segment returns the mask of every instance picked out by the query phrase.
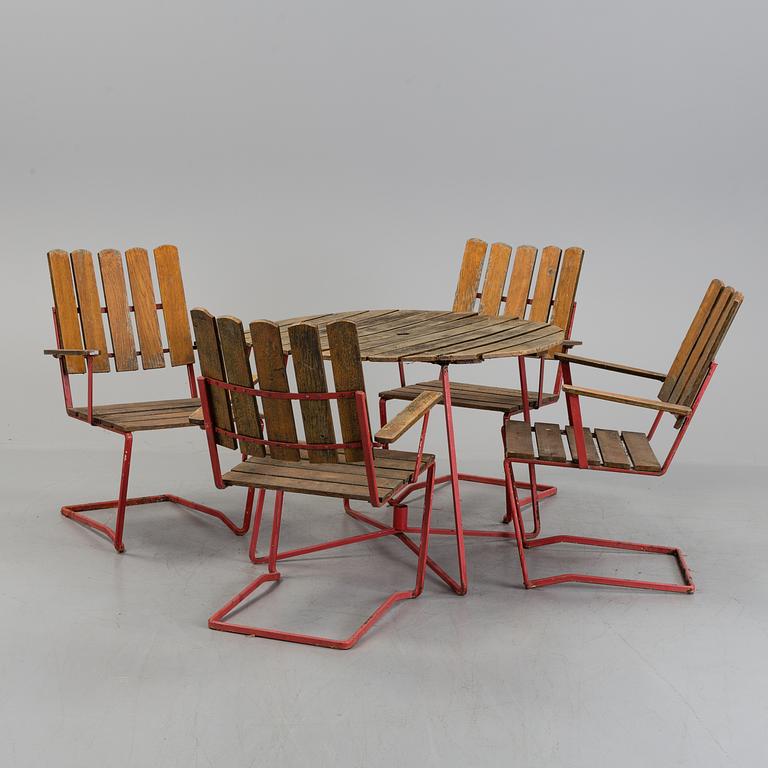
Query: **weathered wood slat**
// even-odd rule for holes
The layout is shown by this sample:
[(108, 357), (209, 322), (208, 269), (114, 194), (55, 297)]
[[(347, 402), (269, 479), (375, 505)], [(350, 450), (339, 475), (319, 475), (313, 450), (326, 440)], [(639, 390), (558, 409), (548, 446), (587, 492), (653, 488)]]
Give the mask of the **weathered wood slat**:
[(453, 305), (453, 312), (460, 312), (473, 311), (479, 286), (487, 247), (487, 243), (478, 239), (469, 239), (466, 244), (460, 273)]
[(722, 281), (715, 279), (710, 284), (668, 372), (667, 377), (659, 392), (658, 397), (663, 400), (670, 400), (672, 393), (694, 347), (724, 286)]
[(92, 255), (88, 250), (77, 250), (71, 253), (72, 267), (79, 309), (85, 347), (89, 349), (98, 349), (100, 354), (92, 358), (94, 372), (110, 372), (110, 366), (101, 308), (101, 302), (98, 291)]
[[(228, 383), (249, 388), (253, 388), (253, 378), (241, 321), (232, 317), (220, 317), (217, 321), (218, 334)], [(256, 398), (248, 394), (231, 391), (230, 396), (237, 434), (259, 439), (263, 439)], [(241, 453), (260, 457), (265, 455), (264, 446), (250, 442), (239, 440)]]
[(122, 403), (93, 405), (93, 413), (96, 415), (115, 415), (128, 414), (137, 412), (152, 413), (158, 413), (168, 411), (174, 411), (186, 408), (195, 403), (199, 406), (199, 399), (195, 398), (181, 398), (179, 399)]
[(536, 247), (524, 245), (517, 248), (507, 291), (504, 316), (509, 317), (524, 318), (526, 311), (533, 275), (537, 252)]
[[(63, 349), (84, 349), (78, 313), (69, 254), (62, 250), (53, 250), (48, 252), (48, 262), (58, 329), (60, 337), (59, 347)], [(65, 362), (67, 373), (85, 373), (86, 365), (84, 358), (80, 356), (66, 356)]]
[[(583, 428), (584, 437), (588, 464), (592, 466), (600, 466), (602, 462), (591, 432), (588, 428)], [(578, 462), (578, 456), (575, 437), (575, 432), (572, 426), (568, 425), (565, 428), (569, 448), (573, 462)]]
[[(269, 321), (258, 321), (250, 323), (250, 331), (260, 389), (268, 391), (285, 393), (290, 391), (284, 357), (279, 326)], [(274, 399), (263, 396), (262, 402), (267, 434), (270, 440), (295, 443), (298, 439), (291, 400)], [(300, 460), (299, 449), (271, 445), (269, 454), (275, 459), (296, 462)]]
[(512, 250), (510, 246), (503, 243), (494, 243), (491, 247), (479, 308), (479, 315), (497, 316), (500, 310), (503, 293)]
[[(289, 327), (289, 335), (296, 381), (299, 392), (312, 393), (323, 393), (328, 391), (318, 331), (314, 325), (300, 324)], [(301, 400), (300, 404), (306, 441), (313, 444), (336, 443), (330, 405), (327, 400)], [(310, 450), (309, 461), (315, 463), (334, 463), (338, 460), (336, 450)]]
[[(584, 250), (577, 247), (569, 247), (562, 256), (559, 276), (550, 320), (555, 325), (567, 332), (572, 315), (583, 259)], [(552, 357), (554, 353), (563, 351), (562, 344), (548, 351), (548, 356)]]
[[(227, 382), (218, 335), (216, 320), (207, 310), (200, 308), (194, 308), (191, 313), (198, 353), (198, 357), (201, 374), (205, 377), (222, 382)], [(208, 389), (208, 393), (212, 414), (213, 425), (231, 432), (235, 431), (230, 401), (229, 393), (223, 389), (211, 385)], [(235, 448), (237, 444), (234, 439), (216, 432), (215, 439), (218, 444), (231, 449)]]
[(512, 458), (531, 459), (535, 458), (535, 454), (533, 444), (531, 426), (526, 422), (509, 420), (505, 426), (505, 440), (507, 456)]
[(170, 245), (163, 245), (154, 249), (156, 269), (171, 362), (172, 366), (194, 363), (194, 353), (177, 247)]
[(550, 315), (551, 305), (561, 257), (561, 249), (554, 246), (547, 246), (542, 251), (535, 288), (528, 319), (535, 322), (547, 322)]
[(143, 369), (153, 369), (165, 367), (165, 360), (157, 313), (155, 296), (147, 252), (144, 248), (130, 248), (125, 254), (140, 350)]
[(108, 319), (116, 371), (131, 371), (139, 369), (127, 294), (121, 254), (114, 249), (104, 249), (98, 255)]
[[(356, 326), (351, 321), (341, 321), (328, 324), (327, 331), (334, 383), (334, 387), (337, 392), (354, 391), (366, 391)], [(352, 399), (339, 399), (337, 403), (343, 442), (360, 442), (362, 438), (362, 429), (358, 415), (356, 401)], [(362, 448), (345, 448), (346, 461), (362, 461), (364, 456)], [(370, 435), (370, 424), (366, 424), (368, 432)]]
[(595, 434), (598, 444), (604, 465), (608, 467), (630, 469), (631, 465), (618, 432), (613, 430), (600, 429), (596, 429)]
[(566, 457), (559, 424), (537, 422), (534, 427), (539, 456), (540, 459), (549, 461), (566, 462)]
[(394, 442), (419, 420), (423, 418), (434, 405), (442, 401), (442, 393), (423, 391), (400, 412), (376, 433), (376, 441), (385, 444)]
[(652, 448), (646, 435), (640, 432), (623, 431), (621, 435), (633, 466), (635, 470), (641, 471), (656, 472), (661, 470), (661, 466)]

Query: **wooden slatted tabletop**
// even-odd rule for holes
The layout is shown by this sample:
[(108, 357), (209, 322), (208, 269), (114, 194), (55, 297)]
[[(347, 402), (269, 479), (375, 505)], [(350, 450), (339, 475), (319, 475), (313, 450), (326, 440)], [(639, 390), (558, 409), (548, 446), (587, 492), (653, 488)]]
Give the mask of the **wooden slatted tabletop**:
[(482, 316), (475, 312), (458, 312), (390, 309), (386, 310), (366, 310), (290, 318), (279, 322), (284, 351), (290, 352), (289, 326), (304, 322), (319, 326), (322, 347), (325, 355), (328, 347), (326, 325), (338, 320), (347, 320), (357, 324), (362, 360), (374, 362), (478, 363), (485, 359), (523, 356), (542, 353), (563, 342), (564, 336), (563, 330), (552, 324), (505, 317)]

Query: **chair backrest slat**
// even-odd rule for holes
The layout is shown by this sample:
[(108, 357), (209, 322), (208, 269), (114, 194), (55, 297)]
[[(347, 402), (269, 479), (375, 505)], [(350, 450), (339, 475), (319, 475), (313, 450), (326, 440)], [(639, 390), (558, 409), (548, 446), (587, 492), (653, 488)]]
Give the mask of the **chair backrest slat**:
[(531, 322), (548, 322), (549, 318), (551, 305), (561, 257), (561, 249), (555, 246), (547, 246), (542, 250), (534, 293), (528, 318)]
[[(253, 378), (242, 324), (239, 319), (232, 317), (220, 317), (217, 321), (218, 333), (227, 382), (239, 386), (253, 388)], [(237, 426), (237, 434), (258, 439), (263, 439), (257, 402), (255, 397), (245, 393), (229, 391), (234, 418)], [(264, 446), (256, 443), (240, 440), (240, 449), (243, 454), (261, 457), (265, 455)]]
[[(314, 393), (323, 393), (328, 391), (318, 328), (308, 324), (297, 324), (288, 329), (297, 387), (299, 392)], [(330, 405), (327, 400), (301, 400), (300, 404), (306, 441), (312, 444), (336, 443), (335, 434)], [(309, 451), (309, 461), (315, 463), (334, 463), (338, 461), (336, 449)]]
[(474, 238), (467, 241), (464, 254), (452, 310), (454, 312), (471, 312), (474, 307), (479, 286), (487, 247), (487, 242)]
[[(62, 250), (53, 250), (48, 252), (48, 262), (56, 315), (57, 328), (59, 335), (59, 342), (64, 349), (84, 349), (82, 338), (69, 254)], [(84, 373), (86, 369), (84, 358), (80, 356), (69, 356), (64, 359), (67, 373)]]
[[(250, 324), (251, 341), (254, 353), (259, 390), (286, 393), (290, 391), (279, 325), (269, 321), (257, 321)], [(291, 400), (262, 398), (262, 405), (267, 436), (271, 440), (294, 443), (298, 441), (293, 409)], [(270, 446), (270, 455), (276, 459), (291, 461), (300, 461), (300, 453), (298, 449), (278, 446)]]
[(709, 286), (680, 347), (671, 365), (666, 378), (659, 392), (659, 399), (669, 401), (686, 364), (713, 309), (724, 286), (722, 281), (714, 279)]
[[(354, 323), (347, 321), (338, 321), (327, 326), (327, 332), (335, 390), (339, 392), (350, 391), (365, 391), (365, 386), (357, 330)], [(345, 443), (362, 441), (362, 432), (355, 399), (337, 399), (342, 438)], [(345, 448), (345, 457), (347, 462), (358, 462), (363, 460), (364, 456), (362, 448)]]
[(84, 342), (86, 348), (99, 349), (100, 355), (93, 357), (93, 372), (110, 372), (110, 366), (102, 315), (101, 308), (101, 302), (98, 291), (92, 255), (88, 250), (77, 250), (72, 252), (71, 259)]
[(171, 362), (172, 366), (194, 363), (194, 352), (187, 313), (187, 308), (181, 273), (177, 247), (170, 245), (164, 245), (154, 249), (156, 269)]
[(503, 243), (495, 243), (491, 246), (486, 275), (483, 286), (479, 309), (479, 315), (498, 316), (500, 310), (504, 288), (512, 250), (510, 246)]
[(117, 250), (107, 249), (99, 252), (99, 262), (109, 326), (115, 362), (116, 371), (138, 370), (135, 341), (131, 321), (121, 254)]
[[(215, 380), (225, 382), (227, 381), (218, 335), (216, 320), (206, 309), (194, 308), (191, 313), (198, 353), (198, 360), (202, 376)], [(214, 425), (224, 429), (230, 432), (234, 432), (234, 424), (232, 416), (229, 394), (226, 390), (218, 387), (210, 387), (208, 393)], [(218, 444), (231, 449), (235, 448), (237, 444), (233, 437), (215, 432), (215, 439)]]
[(143, 369), (161, 368), (165, 366), (163, 347), (157, 313), (155, 296), (147, 252), (144, 248), (130, 248), (125, 254), (140, 350)]
[[(557, 326), (567, 332), (571, 321), (575, 299), (584, 253), (583, 249), (576, 247), (569, 247), (564, 253), (561, 260), (560, 272), (555, 295), (550, 321)], [(560, 345), (548, 351), (550, 358), (554, 353), (563, 351), (563, 347)]]
[(524, 245), (517, 248), (508, 287), (504, 315), (510, 317), (524, 318), (533, 277), (534, 268), (538, 249), (532, 246)]

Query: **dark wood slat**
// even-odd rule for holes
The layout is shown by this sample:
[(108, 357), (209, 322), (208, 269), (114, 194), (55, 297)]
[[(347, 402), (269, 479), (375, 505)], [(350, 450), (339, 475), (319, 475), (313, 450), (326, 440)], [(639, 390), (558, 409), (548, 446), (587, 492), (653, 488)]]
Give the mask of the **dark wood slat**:
[(500, 349), (506, 349), (519, 343), (549, 335), (553, 332), (552, 327), (543, 323), (535, 324), (527, 323), (521, 323), (515, 328), (509, 328), (503, 327), (494, 329), (494, 333), (488, 333), (486, 337), (459, 343), (453, 343), (441, 346), (441, 351), (447, 356), (462, 352), (471, 354), (478, 357), (482, 356), (486, 352), (491, 352)]
[(132, 371), (138, 369), (135, 341), (131, 321), (121, 254), (114, 249), (106, 249), (99, 252), (99, 261), (115, 364), (116, 371)]
[[(599, 466), (602, 464), (598, 450), (593, 438), (592, 434), (588, 428), (583, 428), (584, 437), (588, 464), (594, 466)], [(565, 428), (569, 448), (573, 462), (578, 462), (578, 457), (575, 436), (575, 432), (572, 426), (568, 425)]]
[[(328, 324), (327, 329), (335, 391), (366, 391), (356, 326), (347, 320)], [(359, 420), (355, 399), (344, 399), (337, 402), (343, 442), (358, 442), (362, 440), (362, 427)], [(364, 452), (362, 448), (345, 448), (346, 461), (363, 461)], [(370, 435), (370, 422), (366, 427)]]
[[(216, 321), (224, 366), (228, 383), (253, 388), (253, 378), (241, 321), (233, 317), (220, 317)], [(237, 434), (259, 439), (263, 439), (256, 398), (248, 394), (235, 392), (230, 392), (230, 396)], [(259, 457), (265, 455), (264, 446), (240, 440), (240, 449), (242, 453)]]
[[(582, 265), (584, 252), (580, 247), (569, 247), (564, 253), (561, 260), (560, 271), (550, 321), (566, 332), (570, 323)], [(563, 351), (562, 344), (548, 351), (548, 356), (551, 357), (554, 353)]]
[[(62, 250), (52, 250), (47, 253), (49, 270), (56, 314), (56, 320), (60, 337), (59, 347), (67, 350), (84, 349), (77, 307), (69, 254)], [(65, 363), (67, 372), (72, 374), (85, 373), (86, 365), (84, 358), (80, 356), (66, 356)]]
[(549, 318), (551, 305), (561, 257), (561, 249), (555, 246), (547, 246), (542, 251), (535, 288), (528, 319), (535, 322), (547, 322)]
[(715, 279), (710, 283), (683, 341), (671, 365), (666, 379), (659, 392), (658, 397), (663, 400), (669, 400), (686, 363), (722, 290), (725, 286), (722, 281)]
[(624, 431), (621, 436), (634, 468), (639, 471), (657, 472), (661, 470), (661, 466), (651, 446), (647, 437), (644, 433), (638, 432)]
[(532, 436), (531, 426), (526, 422), (509, 420), (505, 426), (505, 440), (507, 456), (513, 458), (531, 459), (535, 458)]
[(566, 456), (559, 425), (558, 424), (537, 422), (534, 427), (539, 456), (540, 459), (549, 461), (566, 462)]
[[(300, 324), (289, 327), (290, 344), (293, 357), (294, 372), (299, 392), (312, 393), (327, 393), (327, 385), (318, 330), (314, 325)], [(330, 405), (327, 400), (300, 401), (306, 441), (315, 444), (336, 443), (335, 433)], [(334, 463), (338, 460), (336, 450), (310, 450), (309, 461), (315, 463)]]
[(177, 247), (170, 245), (163, 245), (154, 249), (155, 262), (170, 356), (172, 366), (194, 363), (194, 353)]
[[(250, 331), (260, 389), (268, 391), (285, 393), (290, 391), (286, 370), (279, 326), (269, 321), (258, 321), (250, 323)], [(262, 402), (267, 434), (270, 440), (295, 443), (298, 439), (291, 400), (263, 398)], [(299, 449), (276, 446), (271, 446), (270, 455), (275, 459), (297, 462), (300, 458)]]
[(165, 367), (165, 360), (157, 313), (155, 296), (150, 269), (147, 251), (142, 248), (127, 249), (125, 255), (140, 349), (143, 369), (153, 369)]
[(101, 308), (101, 302), (98, 291), (92, 255), (88, 250), (77, 250), (71, 253), (72, 267), (85, 347), (99, 350), (99, 355), (93, 357), (93, 372), (110, 372), (110, 366)]
[(608, 467), (630, 469), (631, 465), (618, 432), (613, 430), (596, 429), (595, 434), (598, 444), (604, 465)]
[(536, 247), (524, 245), (517, 248), (509, 283), (504, 315), (508, 317), (524, 318), (526, 311), (533, 275), (537, 252)]
[(168, 411), (180, 410), (191, 407), (193, 408), (199, 406), (199, 398), (182, 398), (179, 399), (109, 404), (93, 405), (93, 413), (97, 415), (113, 415), (128, 414), (136, 412), (154, 413)]
[[(369, 494), (359, 485), (317, 481), (300, 478), (279, 477), (232, 470), (223, 476), (224, 481), (231, 485), (251, 486), (273, 490), (283, 490), (288, 492), (362, 500), (369, 500)], [(386, 497), (380, 496), (380, 500)]]
[(479, 308), (479, 315), (497, 316), (500, 310), (503, 293), (512, 250), (510, 246), (503, 243), (494, 243), (491, 247)]
[(458, 312), (472, 311), (474, 307), (478, 290), (487, 247), (487, 242), (474, 238), (467, 241), (464, 254), (452, 310)]
[[(226, 377), (218, 335), (218, 331), (215, 317), (206, 310), (201, 308), (194, 308), (191, 313), (198, 353), (198, 357), (201, 374), (205, 377), (219, 381), (226, 381)], [(229, 393), (221, 388), (213, 387), (208, 387), (208, 393), (214, 427), (225, 429), (231, 432), (235, 431), (231, 408)], [(218, 444), (233, 450), (237, 444), (233, 438), (217, 433), (214, 438)]]

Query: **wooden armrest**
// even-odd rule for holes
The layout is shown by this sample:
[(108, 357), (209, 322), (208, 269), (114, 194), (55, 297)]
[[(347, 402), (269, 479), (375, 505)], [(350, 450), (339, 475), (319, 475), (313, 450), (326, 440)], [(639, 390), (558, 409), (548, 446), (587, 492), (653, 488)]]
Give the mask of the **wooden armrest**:
[(436, 404), (442, 401), (442, 394), (438, 392), (430, 392), (426, 391), (421, 393), (390, 421), (376, 433), (375, 438), (376, 442), (387, 444), (394, 442), (398, 439)]
[[(570, 339), (566, 339), (559, 345), (568, 348), (578, 346), (583, 344), (583, 342), (578, 340)], [(562, 353), (557, 353), (560, 354)]]
[(692, 410), (688, 407), (657, 400), (646, 399), (633, 396), (568, 385), (563, 384), (563, 391), (567, 394), (580, 395), (615, 402), (638, 406), (656, 410), (669, 412), (681, 416), (687, 416)]
[(46, 349), (42, 352), (46, 355), (50, 355), (57, 358), (65, 356), (95, 356), (100, 354), (99, 350), (87, 349)]
[(660, 372), (652, 371), (604, 361), (571, 355), (564, 353), (557, 353), (553, 356), (559, 360), (618, 373), (622, 373), (662, 381), (666, 379), (667, 374)]
[(190, 414), (189, 419), (190, 423), (196, 425), (203, 426), (204, 424), (203, 410), (202, 406)]

